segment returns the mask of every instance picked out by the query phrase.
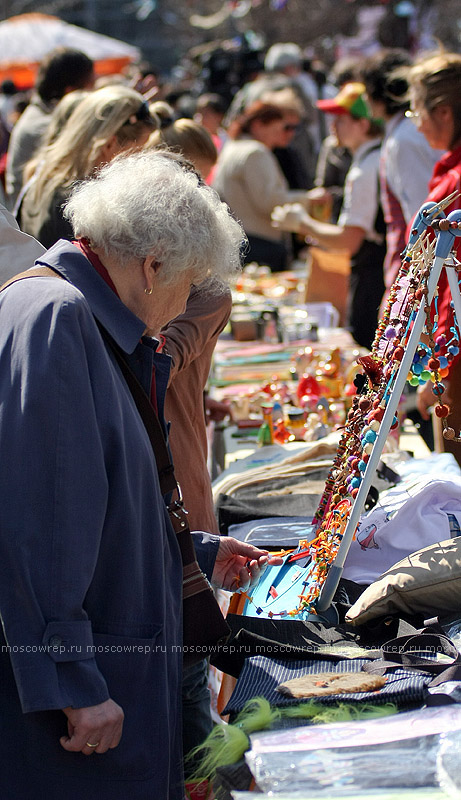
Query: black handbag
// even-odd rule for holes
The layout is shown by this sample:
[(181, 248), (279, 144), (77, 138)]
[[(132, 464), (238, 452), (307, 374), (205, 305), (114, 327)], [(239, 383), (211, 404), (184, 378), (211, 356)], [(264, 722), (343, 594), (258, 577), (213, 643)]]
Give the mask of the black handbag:
[(101, 334), (114, 354), (134, 400), (149, 437), (156, 461), (161, 491), (164, 497), (176, 494), (176, 498), (167, 503), (167, 510), (180, 547), (183, 567), (183, 665), (189, 667), (217, 651), (227, 640), (230, 634), (230, 629), (221, 611), (210, 584), (198, 564), (191, 534), (179, 486), (176, 481), (172, 464), (162, 428), (156, 412), (146, 392), (128, 364), (122, 351), (105, 329), (98, 323)]

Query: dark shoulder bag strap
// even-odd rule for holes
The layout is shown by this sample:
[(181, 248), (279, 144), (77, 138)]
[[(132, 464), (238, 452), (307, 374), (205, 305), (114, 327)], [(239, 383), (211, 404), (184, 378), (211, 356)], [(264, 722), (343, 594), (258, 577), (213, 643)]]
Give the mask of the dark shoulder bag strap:
[[(161, 491), (163, 496), (176, 492), (178, 497), (170, 503), (167, 507), (174, 530), (178, 534), (182, 531), (190, 532), (186, 517), (187, 512), (184, 508), (180, 489), (175, 478), (173, 465), (171, 461), (161, 425), (156, 412), (145, 390), (127, 362), (122, 350), (102, 325), (97, 321), (98, 327), (104, 340), (114, 355), (133, 398), (139, 414), (143, 422), (150, 440), (157, 466)], [(181, 546), (184, 565), (195, 559), (192, 537), (184, 537)]]
[(164, 494), (177, 490), (179, 497), (167, 506), (171, 523), (176, 535), (181, 553), (183, 568), (183, 657), (185, 666), (190, 666), (212, 652), (216, 645), (227, 640), (230, 630), (222, 614), (207, 578), (202, 572), (196, 558), (195, 550), (182, 501), (181, 493), (175, 479), (173, 467), (158, 416), (141, 384), (127, 363), (124, 354), (105, 329), (98, 323), (102, 336), (113, 353), (130, 390), (151, 442), (158, 469), (161, 490)]
[(135, 404), (147, 431), (156, 460), (162, 494), (165, 495), (179, 489), (174, 474), (174, 469), (168, 451), (161, 425), (156, 412), (148, 396), (139, 380), (130, 367), (121, 349), (103, 326), (97, 322), (100, 333), (115, 357), (134, 400)]

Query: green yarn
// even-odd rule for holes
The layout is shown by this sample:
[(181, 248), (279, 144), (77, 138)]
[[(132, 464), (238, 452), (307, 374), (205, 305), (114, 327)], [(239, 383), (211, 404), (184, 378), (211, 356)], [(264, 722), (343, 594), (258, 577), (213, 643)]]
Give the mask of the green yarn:
[(339, 703), (334, 706), (328, 706), (322, 705), (313, 701), (303, 703), (282, 709), (282, 716), (290, 718), (303, 718), (308, 719), (315, 724), (327, 724), (351, 721), (361, 719), (369, 719), (382, 717), (397, 713), (398, 709), (396, 705), (391, 703), (387, 703), (380, 706), (376, 706), (371, 704), (364, 704), (356, 705), (343, 703)]
[(200, 763), (195, 772), (188, 778), (189, 782), (199, 783), (212, 778), (218, 766), (223, 766), (235, 763), (241, 759), (244, 753), (249, 747), (249, 739), (243, 730), (234, 725), (220, 724), (215, 726), (202, 745), (195, 748), (187, 755), (186, 762), (192, 761), (196, 756), (201, 755)]
[[(327, 709), (323, 706), (313, 700), (310, 700), (306, 703), (299, 703), (295, 706), (290, 706), (282, 709), (282, 716), (292, 719), (299, 717), (302, 719), (309, 719), (312, 723), (317, 723), (317, 718), (322, 716), (322, 715)], [(339, 711), (339, 705), (328, 709), (330, 712)], [(337, 716), (332, 713), (335, 722), (340, 722)]]
[(249, 700), (236, 718), (234, 724), (220, 724), (215, 727), (204, 742), (189, 753), (185, 762), (196, 760), (197, 756), (201, 756), (199, 766), (189, 780), (193, 782), (200, 782), (212, 779), (218, 767), (233, 764), (239, 761), (250, 747), (249, 736), (252, 732), (270, 729), (275, 721), (283, 717), (288, 718), (308, 719), (313, 724), (324, 724), (382, 717), (397, 713), (398, 709), (394, 704), (388, 703), (378, 706), (370, 704), (350, 704), (342, 703), (332, 706), (326, 706), (314, 701), (310, 701), (282, 708), (272, 708), (265, 698), (260, 697)]
[(278, 708), (272, 708), (267, 700), (261, 696), (248, 701), (235, 719), (234, 725), (241, 728), (248, 735), (255, 731), (264, 730), (270, 727), (274, 721), (280, 718), (282, 711)]
[(203, 754), (198, 769), (191, 777), (190, 781), (201, 781), (212, 778), (217, 767), (235, 763), (240, 760), (245, 752), (249, 747), (248, 735), (255, 731), (269, 729), (272, 723), (280, 717), (280, 709), (273, 709), (265, 698), (260, 697), (249, 700), (238, 715), (232, 725), (222, 724), (215, 727), (204, 742), (189, 753), (186, 758), (186, 762), (194, 760), (198, 755)]

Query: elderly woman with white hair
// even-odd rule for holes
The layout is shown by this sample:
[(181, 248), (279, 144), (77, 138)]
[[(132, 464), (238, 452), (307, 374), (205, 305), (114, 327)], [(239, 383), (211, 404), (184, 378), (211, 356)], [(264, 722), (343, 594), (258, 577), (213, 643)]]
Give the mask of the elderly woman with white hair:
[[(242, 230), (213, 192), (166, 155), (152, 151), (122, 156), (73, 190), (64, 210), (74, 229), (75, 242), (61, 241), (40, 257), (33, 269), (16, 277), (0, 292), (0, 448), (9, 458), (0, 481), (1, 526), (0, 537), (1, 680), (0, 709), (0, 794), (3, 798), (130, 800), (182, 800), (180, 690), (182, 663), (182, 569), (180, 549), (165, 506), (152, 446), (107, 334), (111, 337), (157, 409), (161, 420), (170, 357), (156, 352), (157, 344), (145, 331), (156, 331), (183, 310), (192, 285), (238, 269)], [(268, 560), (267, 552), (225, 537), (193, 533), (200, 566), (214, 584), (231, 590), (257, 580)]]

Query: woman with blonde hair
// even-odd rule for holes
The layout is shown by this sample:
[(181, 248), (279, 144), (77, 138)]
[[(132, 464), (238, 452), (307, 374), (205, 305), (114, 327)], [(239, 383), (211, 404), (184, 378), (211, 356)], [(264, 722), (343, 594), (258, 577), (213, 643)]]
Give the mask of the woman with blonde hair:
[(157, 125), (141, 95), (124, 85), (113, 85), (94, 91), (82, 100), (74, 110), (58, 137), (41, 153), (42, 159), (36, 171), (34, 180), (25, 193), (19, 213), (18, 221), (22, 229), (39, 240), (45, 247), (49, 247), (61, 238), (72, 238), (71, 225), (63, 218), (62, 207), (74, 183), (91, 175), (100, 167), (109, 162), (118, 154), (124, 151), (140, 149)]
[(67, 94), (60, 100), (51, 114), (49, 124), (43, 137), (41, 145), (33, 159), (27, 162), (24, 172), (24, 176), (25, 182), (29, 180), (35, 172), (39, 163), (43, 160), (43, 154), (48, 147), (55, 141), (60, 134), (64, 126), (76, 108), (84, 98), (88, 96), (91, 92), (84, 90), (75, 90)]
[(216, 162), (218, 155), (216, 147), (208, 131), (200, 124), (187, 118), (181, 118), (152, 133), (149, 138), (148, 144), (157, 147), (166, 147), (181, 154), (193, 164), (195, 168), (205, 180)]
[(75, 90), (65, 95), (58, 103), (51, 115), (49, 123), (44, 135), (40, 146), (31, 160), (26, 163), (23, 173), (23, 184), (13, 209), (13, 215), (19, 219), (21, 210), (23, 199), (33, 181), (38, 168), (44, 161), (45, 155), (48, 151), (49, 146), (57, 139), (68, 120), (76, 108), (84, 98), (88, 96), (89, 92), (84, 90)]

